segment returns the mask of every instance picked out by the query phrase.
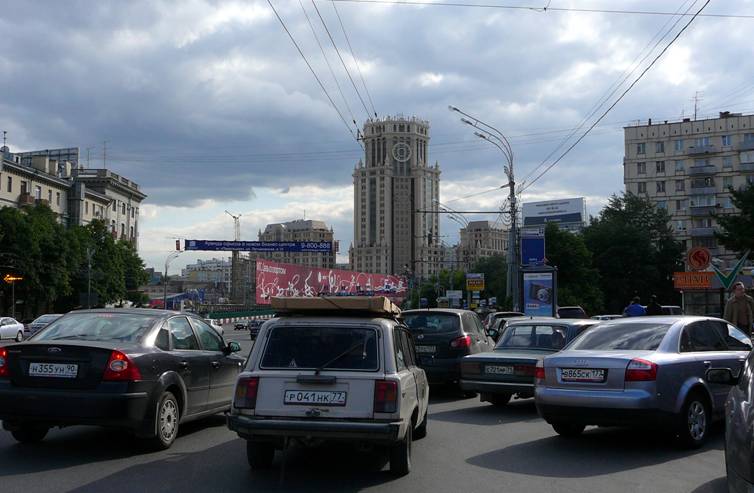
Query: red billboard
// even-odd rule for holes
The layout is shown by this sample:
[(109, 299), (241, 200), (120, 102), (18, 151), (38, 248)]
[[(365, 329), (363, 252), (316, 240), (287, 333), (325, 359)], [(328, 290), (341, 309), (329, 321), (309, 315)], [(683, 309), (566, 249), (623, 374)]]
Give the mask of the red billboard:
[(316, 268), (299, 265), (273, 262), (266, 260), (256, 260), (256, 301), (258, 305), (270, 304), (270, 297), (313, 297), (321, 295), (353, 295), (362, 294), (385, 296), (398, 303), (407, 296), (407, 287), (405, 278), (400, 276), (357, 272), (346, 270)]

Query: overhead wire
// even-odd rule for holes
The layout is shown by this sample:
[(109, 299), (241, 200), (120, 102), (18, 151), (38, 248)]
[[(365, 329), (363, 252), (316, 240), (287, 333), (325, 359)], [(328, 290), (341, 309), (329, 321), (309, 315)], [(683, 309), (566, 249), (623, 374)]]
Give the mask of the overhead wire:
[(607, 115), (644, 76), (675, 42), (688, 28), (699, 15), (709, 4), (711, 0), (707, 0), (695, 14), (640, 74), (601, 115), (581, 136), (552, 163), (548, 166), (531, 181), (520, 189), (521, 194), (529, 188), (557, 164), (588, 135), (591, 130)]

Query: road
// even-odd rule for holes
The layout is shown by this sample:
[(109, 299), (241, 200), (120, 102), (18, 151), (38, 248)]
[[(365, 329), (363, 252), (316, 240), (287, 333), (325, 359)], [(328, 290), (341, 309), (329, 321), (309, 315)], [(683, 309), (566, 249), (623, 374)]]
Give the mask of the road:
[[(532, 400), (514, 401), (507, 408), (497, 409), (476, 399), (459, 399), (451, 394), (435, 393), (431, 404), (428, 437), (415, 443), (412, 474), (395, 480), (389, 473), (382, 454), (340, 446), (327, 446), (315, 451), (294, 448), (287, 454), (284, 478), (279, 467), (269, 471), (252, 473), (246, 464), (245, 443), (226, 429), (222, 416), (184, 426), (170, 451), (146, 452), (138, 441), (126, 434), (89, 427), (76, 427), (51, 431), (44, 443), (31, 445), (17, 445), (8, 433), (0, 432), (0, 492), (44, 493), (117, 491), (122, 492), (180, 491), (185, 492), (312, 491), (367, 491), (462, 492), (596, 492), (725, 493), (722, 429), (716, 429), (708, 446), (696, 451), (683, 450), (662, 437), (633, 431), (589, 428), (582, 437), (570, 440), (556, 436), (549, 426), (538, 417)], [(246, 352), (251, 347), (247, 334), (227, 329), (228, 340), (239, 340)], [(276, 467), (283, 459), (278, 453)]]

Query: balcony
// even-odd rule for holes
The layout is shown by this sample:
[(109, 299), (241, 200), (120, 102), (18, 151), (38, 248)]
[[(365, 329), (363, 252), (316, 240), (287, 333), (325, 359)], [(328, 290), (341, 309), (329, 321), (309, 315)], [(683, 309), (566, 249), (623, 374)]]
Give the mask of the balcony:
[(741, 163), (740, 166), (740, 170), (743, 172), (754, 172), (754, 165), (753, 161), (748, 163)]
[(31, 194), (27, 193), (21, 193), (18, 199), (19, 206), (34, 205), (35, 203), (35, 199)]
[(42, 205), (49, 206), (50, 204), (50, 202), (46, 199), (35, 199), (35, 203), (38, 205)]
[(691, 237), (713, 237), (715, 232), (715, 228), (711, 227), (695, 227), (690, 230)]
[(688, 170), (688, 174), (692, 176), (705, 175), (712, 175), (716, 173), (717, 169), (714, 165), (706, 165), (702, 166), (691, 166)]
[(708, 217), (711, 213), (715, 212), (716, 208), (715, 206), (691, 206), (690, 209), (690, 215), (693, 217)]
[(740, 151), (753, 150), (754, 150), (754, 140), (748, 140), (750, 141), (745, 141), (740, 143), (735, 146), (736, 150)]
[(690, 189), (693, 194), (700, 195), (714, 195), (716, 192), (715, 187), (707, 185), (701, 186), (696, 186), (692, 183)]
[(713, 145), (705, 145), (701, 146), (693, 146), (688, 148), (688, 155), (697, 155), (714, 153), (718, 152), (717, 146)]

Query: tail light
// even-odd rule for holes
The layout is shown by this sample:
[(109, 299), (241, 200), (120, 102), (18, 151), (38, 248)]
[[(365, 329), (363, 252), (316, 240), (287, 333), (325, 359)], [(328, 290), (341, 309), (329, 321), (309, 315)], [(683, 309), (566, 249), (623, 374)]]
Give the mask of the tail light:
[(531, 365), (514, 365), (514, 372), (516, 375), (529, 376), (534, 376), (536, 373), (536, 367)]
[(539, 361), (534, 369), (534, 373), (535, 383), (543, 383), (545, 379), (545, 372), (542, 361)]
[(658, 364), (639, 358), (635, 358), (629, 363), (625, 373), (625, 381), (655, 381), (657, 376)]
[(0, 347), (0, 377), (8, 377), (9, 373), (7, 355), (7, 351), (4, 347)]
[(234, 401), (234, 407), (245, 409), (255, 409), (259, 385), (259, 377), (241, 377), (237, 383)]
[(388, 380), (380, 380), (375, 381), (374, 398), (374, 407), (373, 411), (376, 413), (395, 413), (397, 410), (397, 404), (398, 386), (396, 381)]
[(131, 360), (128, 356), (121, 352), (116, 350), (113, 350), (107, 363), (103, 377), (103, 380), (108, 381), (136, 381), (142, 379), (139, 369)]
[(461, 337), (454, 339), (450, 342), (450, 347), (456, 349), (471, 348), (471, 336), (466, 335)]
[(476, 362), (464, 361), (461, 364), (461, 369), (462, 375), (481, 375), (481, 364)]

